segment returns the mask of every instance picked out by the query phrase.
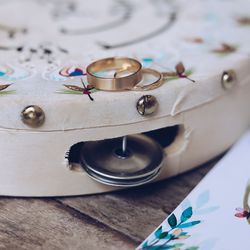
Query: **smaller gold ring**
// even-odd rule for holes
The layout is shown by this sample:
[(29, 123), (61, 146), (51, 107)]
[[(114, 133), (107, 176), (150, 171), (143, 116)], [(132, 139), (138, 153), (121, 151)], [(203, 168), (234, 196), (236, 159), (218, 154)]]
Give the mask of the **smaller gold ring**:
[(164, 80), (164, 75), (160, 72), (156, 70), (149, 68), (143, 68), (142, 71), (142, 75), (147, 74), (148, 74), (152, 75), (156, 77), (156, 80), (154, 82), (144, 85), (139, 85), (140, 83), (133, 87), (132, 90), (137, 91), (145, 91), (154, 89), (159, 87), (163, 84)]
[[(130, 90), (142, 80), (142, 66), (140, 62), (134, 59), (126, 57), (111, 57), (109, 58), (105, 58), (94, 62), (87, 66), (86, 72), (87, 74), (87, 79), (88, 83), (97, 89), (111, 91)], [(99, 76), (97, 72), (104, 72), (106, 71), (114, 71), (114, 75), (111, 77), (107, 77)], [(130, 74), (123, 75), (121, 74), (126, 72)]]

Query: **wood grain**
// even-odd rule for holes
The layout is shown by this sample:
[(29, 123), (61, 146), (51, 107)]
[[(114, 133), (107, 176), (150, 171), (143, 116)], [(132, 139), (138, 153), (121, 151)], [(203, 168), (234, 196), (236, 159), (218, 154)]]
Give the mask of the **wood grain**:
[(141, 242), (144, 238), (148, 236), (157, 225), (180, 203), (202, 178), (212, 167), (216, 161), (212, 161), (202, 167), (187, 173), (171, 179), (157, 183), (138, 188), (120, 191), (110, 194), (106, 194), (83, 197), (71, 198), (65, 198), (59, 199), (62, 203), (74, 208), (84, 214), (87, 214), (91, 217), (103, 223), (113, 229), (119, 231), (133, 240), (137, 243)]
[(133, 242), (123, 235), (109, 229), (104, 225), (96, 221), (92, 220), (76, 211), (63, 206), (59, 203), (53, 200), (35, 199), (5, 199), (0, 200), (0, 249), (77, 249), (108, 249), (122, 249), (126, 250), (129, 248), (133, 249), (135, 245)]
[(117, 249), (121, 250), (126, 249), (133, 249), (159, 225), (162, 221), (184, 198), (212, 167), (218, 159), (215, 160), (197, 169), (174, 178), (157, 183), (141, 187), (119, 191), (112, 193), (86, 196), (46, 199), (36, 199), (8, 198), (4, 197), (0, 199), (0, 249), (47, 249), (87, 249)]

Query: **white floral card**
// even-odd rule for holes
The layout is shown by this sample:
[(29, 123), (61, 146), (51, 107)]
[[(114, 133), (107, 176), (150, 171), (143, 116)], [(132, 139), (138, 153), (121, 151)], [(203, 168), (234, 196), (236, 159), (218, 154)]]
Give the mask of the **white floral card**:
[(250, 249), (250, 148), (250, 130), (213, 169), (174, 211), (166, 219), (137, 249), (158, 250), (166, 249), (181, 250), (227, 250)]

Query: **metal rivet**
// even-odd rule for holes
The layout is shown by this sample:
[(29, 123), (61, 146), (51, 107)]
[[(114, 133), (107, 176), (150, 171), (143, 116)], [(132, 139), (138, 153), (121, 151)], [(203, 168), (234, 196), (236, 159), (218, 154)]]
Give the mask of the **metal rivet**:
[(158, 107), (158, 103), (157, 98), (151, 95), (143, 95), (137, 102), (137, 111), (138, 111), (140, 115), (144, 116), (153, 114), (157, 109)]
[(227, 70), (229, 71), (224, 71), (222, 75), (221, 80), (222, 87), (226, 90), (230, 89), (235, 85), (236, 81), (236, 73), (232, 70)]
[(30, 105), (30, 106), (25, 107), (21, 113), (21, 117), (23, 122), (24, 123), (29, 126), (34, 128), (39, 127), (44, 123), (45, 119), (45, 114), (43, 110), (38, 106), (34, 105)]

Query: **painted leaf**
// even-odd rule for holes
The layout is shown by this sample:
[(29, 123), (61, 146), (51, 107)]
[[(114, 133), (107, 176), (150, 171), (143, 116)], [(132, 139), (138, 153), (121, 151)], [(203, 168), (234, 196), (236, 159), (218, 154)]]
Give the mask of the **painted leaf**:
[(76, 91), (82, 92), (85, 90), (83, 88), (75, 85), (68, 85), (64, 84), (65, 87), (71, 90)]
[(219, 209), (219, 206), (211, 206), (211, 207), (199, 209), (195, 211), (196, 216), (197, 215), (201, 215), (213, 212), (218, 209)]
[(179, 235), (177, 239), (180, 240), (184, 240), (190, 237), (190, 235), (184, 235), (182, 236), (181, 234), (180, 237)]
[(235, 45), (228, 44), (226, 43), (222, 43), (221, 46), (222, 47), (217, 48), (212, 50), (212, 52), (222, 54), (226, 54), (234, 52), (238, 49), (237, 48)]
[(204, 39), (201, 37), (193, 37), (185, 39), (186, 41), (198, 44), (200, 44), (204, 43)]
[(182, 231), (181, 236), (189, 234), (187, 232), (183, 232)]
[(142, 246), (142, 249), (148, 247), (148, 241), (145, 241)]
[(9, 87), (10, 86), (12, 85), (10, 84), (2, 84), (4, 85), (0, 85), (0, 91), (1, 91)]
[(173, 214), (171, 214), (168, 219), (168, 224), (169, 224), (171, 228), (175, 228), (177, 224), (177, 220), (175, 215)]
[(250, 17), (246, 16), (244, 16), (237, 19), (237, 20), (239, 24), (243, 26), (250, 25)]
[(177, 244), (173, 245), (175, 248), (179, 248), (183, 246), (185, 244), (181, 243), (175, 243)]
[(194, 246), (186, 248), (186, 250), (198, 250), (200, 248), (196, 246)]
[(192, 206), (190, 201), (187, 199), (183, 200), (183, 202), (181, 204), (181, 206), (182, 210), (186, 210), (185, 209)]
[(161, 226), (155, 231), (154, 235), (155, 233), (155, 237), (159, 239), (161, 234), (162, 234), (162, 226)]
[(202, 221), (198, 220), (197, 221), (193, 221), (185, 223), (182, 224), (178, 226), (180, 228), (184, 228), (191, 227), (200, 223)]
[(15, 93), (15, 90), (10, 90), (8, 91), (0, 91), (0, 96), (7, 95), (9, 95)]
[(200, 208), (206, 204), (209, 200), (209, 191), (207, 190), (203, 192), (198, 196), (198, 197), (196, 201), (196, 208)]
[(142, 247), (141, 249), (144, 250), (159, 250), (174, 249), (175, 247), (171, 245), (166, 244), (168, 245), (154, 245), (150, 246), (150, 245)]
[(171, 245), (167, 244), (169, 245), (163, 245), (156, 249), (161, 250), (173, 249), (177, 249), (176, 245)]
[(189, 207), (183, 211), (181, 217), (181, 222), (184, 222), (190, 218), (191, 218), (192, 214), (193, 214), (192, 207)]
[(159, 235), (159, 239), (163, 239), (168, 237), (168, 232), (163, 232)]
[(152, 246), (142, 246), (142, 248), (140, 249), (145, 250), (153, 250), (162, 249), (160, 247), (162, 246), (159, 245), (156, 245)]
[(171, 244), (163, 245), (159, 245), (149, 246), (145, 246), (144, 248), (142, 247), (143, 250), (145, 249), (146, 250), (146, 249), (149, 250), (161, 250), (174, 249), (178, 249), (184, 245), (183, 243), (175, 243), (177, 244), (169, 245)]
[(150, 246), (143, 248), (146, 250), (162, 250), (173, 249), (174, 247), (170, 245), (153, 245), (155, 246)]
[(61, 90), (56, 92), (56, 93), (63, 94), (68, 94), (73, 95), (71, 94), (76, 95), (81, 95), (84, 93), (80, 92), (67, 89), (65, 90)]

